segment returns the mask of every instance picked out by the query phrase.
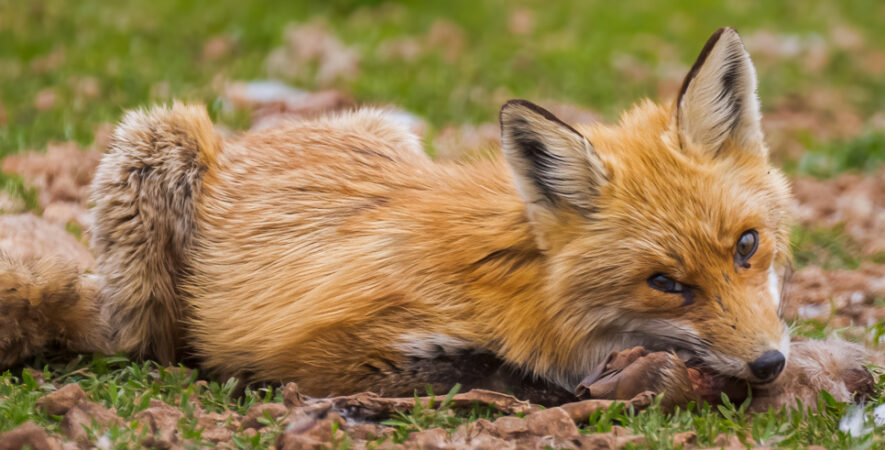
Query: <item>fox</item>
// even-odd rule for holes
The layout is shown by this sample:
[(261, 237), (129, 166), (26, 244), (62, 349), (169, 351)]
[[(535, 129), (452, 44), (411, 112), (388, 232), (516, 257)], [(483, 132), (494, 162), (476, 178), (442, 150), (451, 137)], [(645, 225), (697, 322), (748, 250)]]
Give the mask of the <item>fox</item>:
[[(7, 274), (0, 278), (6, 325), (0, 332), (0, 362), (9, 365), (39, 351), (66, 329), (62, 344), (78, 351), (118, 351), (168, 364), (188, 360), (216, 377), (268, 383), (295, 382), (306, 395), (325, 396), (370, 391), (385, 395), (409, 395), (428, 386), (441, 393), (457, 385), (536, 389), (567, 395), (613, 352), (638, 346), (670, 352), (672, 369), (661, 376), (662, 389), (685, 389), (684, 368), (693, 366), (762, 386), (776, 379), (789, 359), (790, 332), (782, 316), (783, 281), (789, 267), (790, 189), (785, 175), (771, 164), (762, 130), (755, 67), (736, 30), (722, 27), (708, 39), (672, 102), (639, 101), (616, 124), (567, 124), (535, 103), (515, 98), (500, 108), (500, 155), (471, 163), (439, 163), (427, 156), (419, 137), (372, 108), (286, 123), (277, 127), (222, 139), (203, 107), (180, 104), (126, 113), (94, 177), (90, 202), (94, 221), (90, 234), (97, 270), (80, 276), (50, 263), (11, 270), (18, 262), (0, 258)], [(42, 301), (42, 292), (56, 292), (51, 301)]]

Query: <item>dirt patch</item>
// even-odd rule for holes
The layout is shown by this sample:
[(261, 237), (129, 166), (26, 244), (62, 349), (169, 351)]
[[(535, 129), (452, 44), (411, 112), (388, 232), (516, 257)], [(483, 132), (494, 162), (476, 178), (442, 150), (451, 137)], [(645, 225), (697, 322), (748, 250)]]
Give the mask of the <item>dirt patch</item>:
[(39, 190), (39, 200), (42, 207), (57, 202), (68, 202), (84, 204), (88, 195), (88, 188), (101, 157), (101, 153), (90, 150), (82, 150), (73, 143), (55, 143), (49, 145), (45, 152), (27, 152), (9, 156), (3, 160), (2, 168), (4, 172), (17, 174)]
[(848, 173), (840, 175), (834, 179), (818, 180), (808, 177), (799, 177), (793, 180), (793, 189), (795, 196), (794, 210), (799, 223), (808, 226), (832, 226), (843, 223), (846, 232), (861, 245), (862, 254), (871, 255), (885, 251), (885, 166), (875, 174), (867, 175)]
[(500, 126), (494, 122), (477, 125), (450, 126), (443, 129), (436, 137), (433, 142), (435, 153), (435, 158), (442, 161), (468, 161), (482, 159), (489, 159), (500, 153)]
[(184, 441), (178, 429), (179, 421), (185, 417), (184, 413), (180, 410), (156, 399), (151, 399), (149, 407), (137, 413), (133, 418), (148, 432), (141, 444), (148, 447), (169, 448)]
[(234, 43), (231, 37), (224, 35), (216, 35), (205, 41), (202, 51), (202, 60), (209, 62), (219, 60), (229, 55), (232, 51), (234, 47)]
[[(833, 316), (841, 317), (861, 326), (871, 326), (878, 321), (885, 320), (885, 305), (877, 305), (877, 299), (885, 298), (885, 265), (865, 263), (857, 270), (824, 270), (816, 266), (806, 267), (794, 272), (785, 291), (784, 315), (788, 318), (795, 318), (828, 320)], [(846, 325), (840, 319), (837, 325)]]
[(808, 135), (820, 142), (842, 139), (857, 135), (864, 125), (864, 121), (856, 108), (846, 101), (840, 92), (821, 89), (802, 96), (788, 96), (777, 101), (765, 114), (763, 125), (768, 145), (774, 152), (774, 157), (779, 161), (799, 158), (807, 147)]
[(38, 189), (38, 202), (44, 210), (44, 219), (64, 225), (72, 221), (85, 230), (90, 224), (86, 207), (90, 184), (102, 155), (96, 150), (82, 150), (73, 143), (50, 144), (45, 152), (27, 152), (9, 156), (3, 159), (2, 171), (21, 176), (28, 184)]

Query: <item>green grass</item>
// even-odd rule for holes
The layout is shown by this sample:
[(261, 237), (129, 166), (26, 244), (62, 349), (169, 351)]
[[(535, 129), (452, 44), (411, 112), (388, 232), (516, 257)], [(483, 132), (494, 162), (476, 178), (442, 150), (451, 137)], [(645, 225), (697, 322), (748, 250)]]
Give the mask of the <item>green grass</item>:
[[(716, 446), (716, 438), (722, 434), (736, 436), (747, 446), (780, 446), (788, 448), (805, 447), (811, 445), (821, 445), (827, 448), (859, 448), (880, 447), (885, 445), (881, 432), (884, 427), (879, 427), (872, 434), (856, 437), (839, 430), (839, 423), (850, 406), (837, 402), (827, 392), (821, 392), (815, 410), (801, 404), (795, 408), (752, 414), (747, 411), (749, 400), (740, 405), (736, 405), (723, 398), (724, 404), (716, 407), (690, 405), (687, 409), (668, 414), (663, 412), (657, 405), (636, 414), (629, 415), (627, 411), (616, 420), (626, 424), (629, 429), (644, 435), (650, 448), (673, 448), (672, 435), (681, 431), (696, 431), (698, 444), (702, 447)], [(874, 405), (868, 403), (864, 411), (870, 416)]]
[(844, 230), (844, 226), (837, 225), (832, 227), (807, 227), (797, 226), (793, 228), (791, 235), (794, 262), (797, 268), (801, 268), (807, 265), (818, 265), (825, 269), (856, 269), (863, 259), (858, 255), (860, 251), (858, 245)]
[(885, 133), (878, 131), (873, 131), (848, 140), (819, 143), (815, 144), (797, 160), (788, 162), (785, 168), (789, 173), (798, 173), (811, 175), (820, 178), (828, 178), (847, 171), (872, 173), (880, 167), (885, 160)]
[[(697, 444), (700, 448), (717, 446), (717, 439), (723, 436), (735, 436), (747, 446), (778, 446), (791, 448), (821, 445), (827, 448), (864, 448), (885, 446), (884, 426), (875, 427), (867, 420), (873, 432), (862, 436), (853, 436), (839, 429), (839, 422), (852, 406), (835, 401), (829, 393), (822, 392), (815, 405), (804, 405), (759, 413), (747, 412), (751, 399), (737, 406), (723, 395), (722, 404), (718, 406), (689, 404), (686, 408), (668, 412), (660, 407), (660, 396), (651, 407), (640, 411), (618, 404), (594, 412), (586, 423), (580, 425), (581, 433), (604, 433), (612, 431), (613, 426), (623, 426), (632, 433), (645, 436), (644, 448), (667, 449), (674, 448), (673, 437), (679, 432), (694, 431), (697, 435)], [(417, 408), (384, 423), (398, 427), (395, 442), (403, 442), (410, 432), (439, 427), (453, 429), (469, 421), (481, 418), (494, 419), (494, 414), (487, 410), (459, 415), (449, 408), (447, 402), (456, 391), (455, 389), (437, 405)], [(867, 403), (863, 408), (867, 417), (871, 417), (876, 401)], [(885, 378), (880, 377), (878, 391), (885, 389)], [(874, 373), (881, 374), (882, 368), (872, 367)]]
[[(212, 445), (202, 440), (194, 413), (194, 399), (198, 400), (208, 412), (220, 412), (230, 411), (244, 415), (251, 406), (259, 402), (282, 401), (280, 390), (271, 387), (256, 389), (247, 388), (239, 394), (235, 378), (223, 383), (211, 380), (197, 383), (198, 371), (182, 368), (164, 368), (152, 362), (132, 362), (121, 356), (81, 356), (68, 360), (58, 360), (44, 365), (40, 382), (28, 368), (14, 374), (8, 370), (0, 376), (0, 433), (30, 420), (52, 432), (58, 432), (61, 417), (47, 415), (33, 407), (39, 398), (55, 389), (53, 385), (78, 383), (92, 400), (108, 408), (114, 408), (126, 423), (121, 427), (113, 427), (107, 432), (111, 441), (120, 445), (141, 441), (133, 425), (133, 415), (149, 407), (150, 399), (158, 399), (179, 408), (186, 415), (179, 424), (181, 435), (195, 445)], [(264, 448), (272, 444), (278, 433), (282, 431), (280, 425), (269, 419), (264, 422), (268, 426), (260, 435), (250, 436), (242, 432), (236, 433), (232, 439), (243, 447)], [(31, 365), (39, 366), (39, 361)]]
[[(132, 416), (147, 408), (152, 397), (180, 408), (185, 415), (179, 424), (180, 435), (189, 441), (187, 447), (212, 446), (211, 442), (203, 441), (194, 414), (194, 400), (198, 400), (206, 410), (217, 412), (232, 411), (242, 415), (257, 402), (282, 402), (281, 393), (275, 388), (248, 389), (241, 395), (235, 395), (236, 381), (232, 379), (225, 383), (210, 381), (197, 383), (198, 372), (181, 368), (167, 369), (150, 362), (134, 363), (123, 357), (81, 357), (69, 361), (46, 364), (40, 378), (25, 370), (15, 375), (8, 371), (0, 376), (0, 433), (31, 420), (53, 433), (59, 431), (60, 417), (46, 415), (33, 407), (37, 399), (54, 389), (50, 384), (79, 383), (91, 400), (116, 409), (126, 424), (99, 433), (98, 428), (89, 432), (108, 437), (115, 448), (127, 448), (144, 437), (133, 428)], [(737, 406), (723, 397), (723, 405), (715, 406), (690, 404), (684, 409), (667, 412), (661, 408), (659, 400), (649, 408), (639, 411), (617, 404), (592, 414), (587, 423), (579, 424), (582, 433), (603, 433), (611, 431), (614, 425), (625, 427), (632, 433), (644, 436), (647, 448), (673, 449), (672, 439), (677, 432), (690, 431), (697, 432), (697, 446), (713, 446), (720, 435), (736, 436), (746, 444), (795, 448), (815, 444), (830, 448), (879, 448), (885, 445), (883, 438), (884, 427), (875, 428), (872, 433), (857, 438), (839, 430), (839, 422), (851, 406), (836, 402), (825, 392), (819, 397), (815, 412), (802, 405), (795, 408), (754, 414), (747, 411), (749, 401)], [(476, 407), (470, 412), (456, 412), (450, 408), (450, 399), (458, 391), (457, 386), (438, 402), (396, 415), (383, 423), (395, 428), (393, 442), (404, 442), (412, 432), (439, 427), (451, 430), (479, 418), (493, 420), (499, 415), (488, 407)], [(283, 430), (279, 422), (267, 417), (261, 420), (268, 426), (255, 436), (240, 432), (234, 433), (233, 444), (240, 448), (267, 448)], [(349, 448), (349, 440), (332, 443), (332, 448)], [(878, 401), (866, 403), (865, 410), (869, 417)], [(885, 390), (885, 377), (879, 376), (878, 392)], [(882, 368), (872, 367), (873, 372), (881, 375)]]
[[(535, 0), (422, 2), (288, 1), (245, 2), (226, 0), (211, 3), (172, 0), (134, 1), (0, 0), (0, 99), (7, 114), (6, 125), (0, 125), (0, 155), (27, 149), (41, 149), (49, 140), (74, 140), (88, 145), (98, 124), (117, 120), (124, 109), (180, 97), (207, 102), (218, 119), (243, 125), (222, 111), (218, 86), (226, 80), (267, 78), (265, 62), (270, 49), (282, 42), (286, 24), (320, 20), (360, 53), (362, 61), (358, 77), (332, 84), (367, 102), (396, 103), (428, 119), (433, 127), (454, 123), (494, 121), (501, 99), (512, 96), (569, 101), (596, 109), (611, 117), (641, 97), (654, 95), (663, 76), (654, 69), (674, 65), (687, 70), (706, 38), (720, 25), (733, 25), (746, 34), (765, 29), (811, 39), (827, 35), (834, 24), (846, 24), (856, 29), (870, 48), (882, 48), (885, 32), (878, 19), (885, 14), (885, 4), (873, 0), (712, 3), (700, 0), (670, 0), (648, 3), (588, 1), (544, 2)], [(773, 62), (757, 61), (764, 105), (784, 96), (801, 96), (821, 87), (846, 90), (846, 97), (865, 117), (885, 107), (885, 78), (858, 69), (851, 55), (836, 49), (820, 71), (805, 71), (798, 58)], [(442, 49), (432, 50), (410, 62), (380, 58), (378, 49), (384, 41), (396, 38), (420, 38), (439, 20), (454, 22), (463, 34), (463, 45), (454, 60), (447, 60)], [(509, 13), (518, 7), (533, 10), (535, 27), (529, 34), (516, 35), (508, 31)], [(203, 45), (210, 37), (224, 35), (233, 41), (233, 51), (212, 62), (201, 59)], [(33, 104), (38, 93), (47, 88), (55, 89), (56, 101), (47, 111), (38, 111)], [(310, 67), (287, 80), (310, 90), (317, 87)], [(628, 77), (617, 69), (628, 56), (648, 74)], [(83, 78), (95, 79), (101, 92), (91, 97), (78, 88)]]
[(391, 418), (382, 422), (385, 425), (394, 427), (396, 431), (393, 438), (394, 443), (403, 443), (412, 432), (421, 431), (436, 428), (442, 428), (453, 430), (460, 426), (480, 418), (492, 420), (498, 416), (494, 409), (486, 405), (475, 405), (470, 413), (457, 412), (451, 408), (452, 399), (459, 391), (461, 386), (457, 384), (437, 403), (435, 394), (428, 386), (427, 395), (432, 397), (426, 406), (421, 402), (417, 400), (419, 395), (415, 394), (416, 406), (410, 411), (396, 414)]
[[(656, 97), (659, 84), (688, 69), (707, 37), (719, 26), (733, 25), (746, 35), (765, 30), (828, 43), (834, 25), (856, 29), (868, 49), (885, 49), (885, 3), (876, 0), (713, 2), (698, 0), (665, 0), (656, 2), (453, 0), (448, 2), (315, 0), (249, 2), (222, 0), (211, 3), (175, 0), (136, 1), (0, 0), (0, 157), (25, 150), (42, 150), (49, 141), (75, 141), (84, 146), (92, 144), (97, 126), (118, 120), (124, 110), (179, 98), (207, 103), (214, 119), (236, 130), (248, 125), (246, 112), (230, 108), (220, 97), (227, 81), (270, 78), (265, 62), (272, 49), (282, 44), (287, 24), (320, 21), (361, 56), (358, 76), (320, 87), (313, 67), (305, 67), (282, 81), (310, 90), (329, 87), (344, 90), (362, 102), (396, 104), (428, 120), (431, 135), (448, 124), (494, 122), (500, 102), (509, 97), (564, 101), (599, 111), (610, 120), (640, 97)], [(674, 432), (696, 430), (700, 445), (711, 445), (719, 432), (739, 435), (746, 443), (798, 447), (813, 443), (832, 448), (884, 447), (880, 437), (856, 439), (838, 431), (838, 422), (846, 407), (821, 396), (822, 414), (795, 410), (750, 415), (741, 406), (705, 407), (668, 414), (655, 407), (638, 413), (618, 406), (596, 413), (583, 430), (603, 432), (618, 424), (646, 436), (651, 448), (669, 448)], [(126, 419), (146, 407), (151, 396), (180, 406), (186, 415), (182, 431), (196, 443), (202, 442), (187, 400), (198, 399), (208, 410), (243, 412), (258, 401), (280, 401), (279, 390), (264, 388), (235, 395), (235, 381), (198, 383), (196, 372), (167, 370), (149, 362), (137, 363), (118, 357), (82, 357), (67, 361), (34, 361), (46, 380), (56, 384), (79, 382), (93, 400), (114, 408)], [(835, 47), (819, 70), (805, 70), (801, 57), (772, 60), (756, 58), (763, 109), (789, 97), (804, 97), (819, 90), (832, 90), (865, 121), (885, 108), (885, 77), (862, 69), (863, 58)], [(810, 151), (785, 165), (788, 171), (827, 178), (848, 170), (874, 171), (885, 161), (885, 133), (870, 129), (855, 137), (834, 141), (805, 140)], [(856, 268), (861, 261), (854, 242), (837, 228), (797, 228), (792, 235), (797, 266), (816, 264), (829, 268)], [(30, 419), (56, 432), (60, 418), (46, 417), (32, 407), (50, 388), (26, 372), (0, 374), (0, 432)], [(444, 404), (392, 418), (400, 442), (412, 431), (439, 425), (451, 428), (477, 417), (493, 417), (490, 411), (478, 410), (466, 415), (455, 414)], [(460, 31), (411, 61), (382, 58), (382, 47), (393, 39), (422, 40), (434, 24), (451, 23)], [(39, 211), (36, 192), (14, 176), (0, 173), (0, 189), (23, 200), (28, 210)], [(508, 31), (509, 14), (520, 7), (532, 11), (534, 30), (522, 36)], [(280, 427), (270, 422), (269, 432), (253, 436), (237, 433), (233, 442), (243, 448), (269, 447)], [(232, 41), (231, 51), (212, 61), (202, 59), (203, 45), (217, 35)], [(835, 332), (822, 323), (802, 322), (795, 325), (796, 334), (823, 337)], [(138, 439), (129, 426), (109, 431), (112, 441), (123, 444)], [(50, 90), (56, 99), (50, 107), (38, 110), (35, 99)], [(459, 32), (464, 42), (451, 60), (443, 46), (456, 44)], [(881, 322), (868, 330), (879, 342), (885, 330)], [(91, 83), (98, 87), (97, 96), (82, 87)]]
[(27, 185), (19, 176), (0, 172), (0, 191), (4, 191), (14, 198), (21, 200), (26, 210), (39, 213), (41, 209), (39, 205), (36, 189)]

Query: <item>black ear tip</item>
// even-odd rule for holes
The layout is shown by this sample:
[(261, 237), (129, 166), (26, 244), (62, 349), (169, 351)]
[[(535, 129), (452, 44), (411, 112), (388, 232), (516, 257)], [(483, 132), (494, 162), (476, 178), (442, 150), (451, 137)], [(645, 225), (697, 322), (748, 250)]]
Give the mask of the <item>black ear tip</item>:
[(527, 109), (534, 110), (539, 107), (528, 100), (516, 98), (508, 100), (501, 108), (499, 112), (499, 122), (503, 127), (505, 121), (517, 116), (521, 115), (518, 111)]
[(511, 109), (515, 107), (520, 107), (532, 109), (538, 108), (538, 106), (531, 102), (525, 99), (515, 98), (516, 99), (511, 99), (506, 102), (501, 108), (502, 112), (506, 110)]
[(521, 99), (511, 99), (502, 106), (499, 117), (503, 122), (506, 113), (509, 119), (509, 111), (522, 111), (517, 113), (516, 115), (535, 114), (549, 120), (564, 124), (564, 123), (551, 112), (536, 104), (527, 100)]
[(740, 34), (736, 28), (730, 26), (726, 26), (719, 29), (711, 36), (711, 40), (714, 36), (717, 40), (723, 35), (733, 35), (740, 38)]

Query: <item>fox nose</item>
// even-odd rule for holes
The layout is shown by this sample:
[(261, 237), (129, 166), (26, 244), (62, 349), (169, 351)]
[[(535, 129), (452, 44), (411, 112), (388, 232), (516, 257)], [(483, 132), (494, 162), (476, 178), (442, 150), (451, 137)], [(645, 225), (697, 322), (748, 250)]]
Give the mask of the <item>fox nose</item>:
[(766, 382), (775, 379), (780, 373), (784, 367), (785, 363), (785, 356), (780, 352), (776, 350), (769, 350), (764, 353), (756, 360), (749, 364), (749, 368), (754, 376), (761, 381)]

